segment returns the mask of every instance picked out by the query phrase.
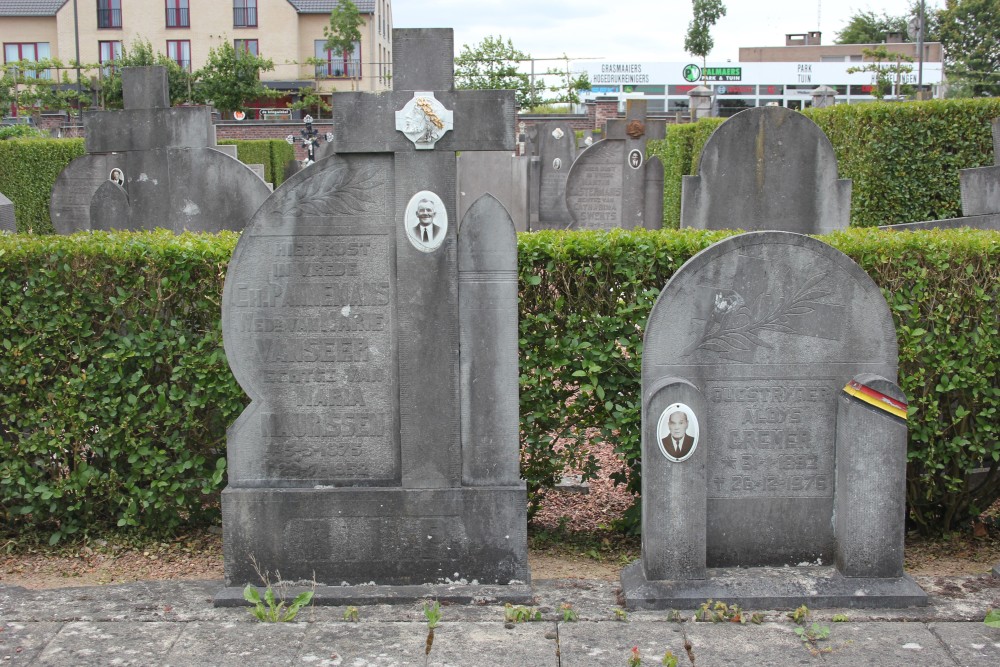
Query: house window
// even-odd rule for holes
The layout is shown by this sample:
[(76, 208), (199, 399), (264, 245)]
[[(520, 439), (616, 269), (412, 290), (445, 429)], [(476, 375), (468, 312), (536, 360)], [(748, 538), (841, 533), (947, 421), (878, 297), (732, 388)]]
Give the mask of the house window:
[[(4, 43), (4, 47), (5, 63), (16, 63), (20, 61), (36, 62), (49, 59), (50, 57), (50, 43)], [(26, 78), (40, 78), (47, 79), (51, 78), (51, 74), (50, 70), (39, 71), (23, 71), (21, 75)]]
[(104, 29), (109, 28), (118, 29), (122, 28), (122, 21), (121, 0), (97, 0), (97, 14), (98, 28)]
[(182, 69), (190, 71), (191, 67), (191, 52), (189, 40), (167, 40), (167, 56), (172, 60), (180, 65)]
[(234, 42), (234, 48), (238, 56), (239, 54), (247, 53), (255, 56), (259, 56), (258, 43), (258, 39), (236, 39)]
[(316, 67), (316, 77), (321, 78), (361, 78), (360, 42), (354, 42), (353, 48), (349, 51), (335, 53), (325, 48), (325, 40), (315, 40), (315, 57), (325, 62)]
[(97, 0), (97, 28), (122, 28), (122, 0)]
[(99, 61), (102, 66), (102, 72), (104, 76), (108, 76), (114, 69), (114, 61), (121, 57), (122, 49), (122, 41), (99, 41)]
[(166, 27), (171, 28), (185, 28), (190, 27), (190, 23), (189, 0), (166, 0)]
[(234, 0), (233, 10), (234, 12), (234, 27), (255, 27), (258, 25), (257, 18), (257, 0)]

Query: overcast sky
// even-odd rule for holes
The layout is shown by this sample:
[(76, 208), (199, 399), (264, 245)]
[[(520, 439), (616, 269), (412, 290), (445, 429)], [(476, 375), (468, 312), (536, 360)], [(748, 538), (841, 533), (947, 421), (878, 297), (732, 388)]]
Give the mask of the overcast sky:
[[(473, 45), (490, 35), (511, 38), (515, 47), (537, 59), (568, 55), (571, 59), (597, 58), (612, 61), (645, 62), (675, 62), (692, 60), (683, 47), (685, 33), (692, 16), (692, 0), (451, 0), (394, 0), (393, 5), (394, 28), (449, 27), (454, 28), (456, 52), (465, 44)], [(712, 31), (716, 46), (708, 58), (709, 62), (737, 61), (740, 46), (784, 46), (785, 34), (822, 30), (824, 44), (831, 44), (852, 15), (858, 11), (886, 12), (893, 16), (907, 13), (910, 0), (824, 0), (725, 0), (728, 14), (719, 20)], [(927, 0), (927, 8), (942, 5), (942, 0)]]

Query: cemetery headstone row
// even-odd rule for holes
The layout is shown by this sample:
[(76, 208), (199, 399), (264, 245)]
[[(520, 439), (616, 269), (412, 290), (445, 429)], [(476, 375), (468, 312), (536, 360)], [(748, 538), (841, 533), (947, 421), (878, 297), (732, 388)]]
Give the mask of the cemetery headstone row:
[(175, 232), (241, 230), (268, 195), (269, 188), (252, 170), (235, 159), (235, 146), (217, 146), (209, 107), (169, 107), (166, 69), (158, 67), (122, 68), (122, 78), (125, 110), (87, 113), (84, 118), (87, 155), (74, 159), (59, 175), (51, 193), (50, 216), (56, 232), (63, 234), (89, 230), (169, 228)]

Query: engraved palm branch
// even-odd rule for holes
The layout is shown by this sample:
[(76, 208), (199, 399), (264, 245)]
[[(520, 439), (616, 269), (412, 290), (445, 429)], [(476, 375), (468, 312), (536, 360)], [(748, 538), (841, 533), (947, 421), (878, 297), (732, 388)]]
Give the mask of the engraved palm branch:
[(791, 318), (815, 312), (816, 307), (831, 291), (818, 287), (825, 276), (819, 273), (801, 285), (793, 295), (772, 300), (763, 292), (757, 295), (752, 304), (748, 304), (740, 294), (731, 290), (716, 292), (712, 315), (702, 336), (683, 355), (687, 356), (699, 349), (725, 353), (753, 351), (759, 347), (773, 348), (760, 337), (764, 331), (775, 331), (785, 333), (795, 333)]
[(378, 171), (373, 168), (354, 170), (345, 166), (334, 170), (325, 170), (308, 179), (293, 190), (280, 208), (280, 215), (285, 216), (308, 215), (318, 216), (327, 215), (357, 215), (369, 210), (374, 202), (373, 191), (383, 185), (383, 180)]

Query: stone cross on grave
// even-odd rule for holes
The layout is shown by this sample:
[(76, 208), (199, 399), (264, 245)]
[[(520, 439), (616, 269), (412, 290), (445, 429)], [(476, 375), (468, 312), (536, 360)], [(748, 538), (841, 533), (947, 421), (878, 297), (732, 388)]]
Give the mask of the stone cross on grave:
[[(456, 151), (513, 151), (515, 103), (512, 91), (454, 91), (454, 38), (452, 29), (393, 30), (393, 91), (381, 93), (337, 93), (333, 113), (333, 151), (339, 155), (363, 153), (393, 153), (397, 211), (412, 221), (412, 212), (424, 199), (443, 209), (434, 216), (434, 226), (443, 221), (456, 221)], [(459, 330), (456, 246), (458, 224), (442, 224), (441, 237), (430, 250), (416, 234), (397, 246), (398, 303), (414, 305), (399, 312), (399, 383), (402, 485), (411, 488), (452, 487), (469, 478), (473, 458), (461, 452), (459, 368)]]
[(215, 598), (218, 605), (242, 604), (242, 589), (264, 571), (318, 584), (313, 602), (343, 604), (363, 599), (400, 602), (430, 595), (440, 600), (500, 599), (521, 604), (531, 599), (527, 561), (526, 488), (519, 475), (516, 233), (510, 215), (492, 195), (476, 199), (459, 223), (456, 213), (457, 151), (513, 150), (513, 91), (453, 91), (453, 34), (450, 30), (394, 30), (395, 91), (334, 94), (334, 153), (295, 174), (264, 203), (244, 230), (228, 268), (223, 299), (223, 337), (231, 370), (252, 401), (227, 433), (228, 485), (222, 496), (226, 589)]

